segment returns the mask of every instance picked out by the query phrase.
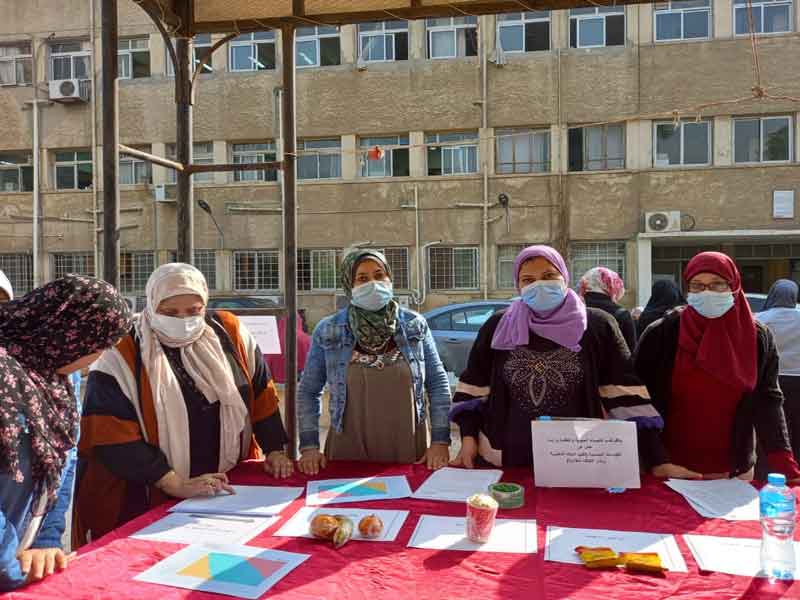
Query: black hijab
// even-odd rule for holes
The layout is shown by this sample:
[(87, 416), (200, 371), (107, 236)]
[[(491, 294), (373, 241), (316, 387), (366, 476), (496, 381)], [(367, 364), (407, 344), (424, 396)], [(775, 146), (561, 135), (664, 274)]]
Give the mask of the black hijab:
[(661, 318), (669, 311), (678, 306), (685, 304), (685, 300), (679, 288), (674, 282), (667, 280), (659, 280), (653, 285), (651, 296), (647, 304), (638, 321), (638, 328), (640, 333), (644, 331), (649, 325)]

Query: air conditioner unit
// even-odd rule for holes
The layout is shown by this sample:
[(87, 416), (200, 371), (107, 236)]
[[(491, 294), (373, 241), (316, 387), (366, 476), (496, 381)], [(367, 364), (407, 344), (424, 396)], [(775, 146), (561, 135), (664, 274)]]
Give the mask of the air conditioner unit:
[(90, 88), (90, 82), (77, 79), (66, 79), (62, 80), (53, 80), (49, 81), (49, 94), (50, 100), (63, 103), (82, 102), (86, 102), (89, 100)]
[(176, 199), (176, 184), (157, 184), (152, 186), (153, 196), (156, 202), (174, 202)]
[(649, 212), (645, 213), (645, 232), (650, 233), (656, 233), (677, 232), (681, 231), (681, 211), (660, 211), (658, 212)]

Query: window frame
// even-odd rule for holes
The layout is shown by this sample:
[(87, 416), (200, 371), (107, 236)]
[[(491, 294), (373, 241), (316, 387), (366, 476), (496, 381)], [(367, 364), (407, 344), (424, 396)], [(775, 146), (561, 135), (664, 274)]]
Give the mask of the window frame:
[(34, 288), (33, 275), (33, 254), (25, 252), (0, 252), (0, 269), (5, 273), (11, 284), (16, 298), (21, 297), (29, 292)]
[[(232, 256), (233, 267), (232, 272), (232, 287), (235, 292), (248, 292), (279, 293), (281, 289), (282, 275), (280, 265), (280, 251), (276, 249), (242, 249), (233, 251)], [(254, 257), (254, 276), (255, 287), (249, 288), (240, 286), (241, 282), (241, 276), (238, 271), (237, 259), (246, 254), (252, 254)], [(277, 277), (277, 287), (272, 288), (268, 287), (260, 287), (259, 274), (261, 263), (267, 257), (274, 259)]]
[[(118, 184), (121, 186), (151, 185), (153, 180), (152, 173), (152, 163), (124, 153), (120, 151), (119, 155), (118, 174)], [(122, 182), (123, 172), (123, 166), (130, 165), (131, 173), (133, 180), (129, 182)], [(143, 169), (146, 176), (146, 181), (139, 181), (139, 169)], [(147, 152), (150, 152), (150, 147), (142, 149)]]
[[(427, 280), (428, 290), (435, 291), (473, 291), (480, 288), (481, 273), (480, 256), (480, 246), (464, 246), (452, 245), (444, 246), (440, 245), (430, 246), (427, 250)], [(447, 282), (452, 284), (452, 286), (438, 287), (434, 285), (432, 262), (432, 255), (442, 250), (448, 250), (450, 254), (450, 260), (452, 263), (452, 280)], [(474, 281), (474, 285), (464, 286), (457, 285), (455, 269), (456, 257), (456, 252), (465, 252), (468, 251), (472, 256), (472, 261)]]
[[(551, 133), (550, 129), (540, 128), (498, 128), (495, 132), (495, 175), (550, 173), (552, 169), (552, 154)], [(529, 138), (529, 148), (531, 160), (526, 163), (516, 161), (516, 145), (512, 138), (525, 135)], [(533, 161), (536, 137), (541, 135), (546, 136), (546, 160), (542, 163)], [(512, 157), (512, 163), (501, 162), (500, 142), (506, 139), (511, 139)], [(528, 164), (529, 170), (517, 170), (517, 165), (523, 165)], [(511, 165), (511, 171), (500, 170), (501, 165)], [(540, 164), (544, 165), (544, 169), (538, 170), (534, 167)]]
[[(342, 62), (341, 31), (340, 27), (336, 26), (336, 33), (331, 32), (319, 33), (320, 26), (312, 26), (308, 29), (315, 29), (313, 34), (300, 35), (299, 31), (296, 33), (294, 46), (295, 58), (295, 64), (297, 69), (314, 68), (318, 68), (334, 66), (340, 66)], [(332, 65), (322, 65), (321, 39), (337, 38), (339, 42), (339, 59), (337, 63)], [(301, 42), (308, 42), (314, 40), (316, 59), (314, 64), (300, 64), (298, 57), (298, 44)]]
[[(267, 32), (253, 32), (242, 35), (232, 40), (228, 43), (228, 71), (233, 73), (267, 71), (273, 71), (277, 69), (277, 44), (274, 29)], [(271, 67), (260, 68), (256, 65), (260, 45), (271, 45), (273, 49), (273, 60), (275, 64)], [(235, 68), (234, 54), (235, 48), (250, 47), (250, 60), (252, 64), (252, 68)], [(273, 35), (271, 39), (262, 39), (258, 40), (254, 37), (260, 33)], [(250, 36), (245, 40), (239, 38)], [(199, 64), (198, 60), (195, 64)]]
[[(359, 176), (363, 178), (373, 179), (378, 178), (389, 178), (406, 177), (410, 176), (410, 140), (408, 135), (388, 135), (384, 136), (360, 136), (358, 139), (358, 147), (361, 158), (361, 163), (359, 171)], [(384, 174), (378, 175), (373, 175), (369, 173), (371, 163), (376, 162), (369, 159), (368, 154), (369, 150), (377, 145), (384, 149), (385, 155), (381, 162), (385, 164)], [(408, 153), (409, 173), (405, 175), (395, 175), (394, 172), (395, 161), (394, 152), (400, 150), (404, 150)], [(375, 143), (378, 140), (387, 140), (392, 137), (395, 141), (389, 144), (383, 143)], [(364, 144), (369, 141), (373, 143)]]
[[(476, 40), (479, 35), (477, 17), (474, 23), (455, 23), (454, 19), (465, 19), (473, 17), (466, 16), (464, 17), (449, 17), (450, 21), (450, 25), (430, 25), (427, 18), (425, 22), (426, 30), (426, 58), (429, 60), (445, 60), (457, 58), (466, 58), (478, 55), (480, 44), (479, 39), (476, 45), (476, 54), (468, 54), (465, 50), (465, 55), (461, 56), (458, 54), (459, 50), (458, 45), (458, 29), (475, 29)], [(454, 40), (453, 46), (455, 54), (451, 56), (433, 56), (433, 48), (432, 33), (452, 32)]]
[[(572, 279), (569, 286), (576, 287), (582, 277), (590, 268), (605, 266), (617, 272), (621, 279), (625, 282), (628, 275), (628, 260), (626, 242), (622, 240), (603, 240), (599, 241), (581, 241), (571, 242), (569, 246), (569, 266)], [(585, 268), (576, 266), (577, 260), (591, 261), (591, 266)], [(586, 249), (586, 253), (580, 256), (576, 256), (576, 249)], [(615, 245), (616, 247), (611, 252), (611, 245)], [(620, 264), (613, 264), (613, 261), (620, 261)], [(587, 252), (591, 250), (595, 252)]]
[[(84, 49), (84, 42), (79, 40), (64, 40), (62, 41), (53, 41), (48, 48), (48, 65), (49, 81), (72, 79), (77, 79), (81, 81), (87, 81), (91, 78), (92, 64), (92, 51)], [(55, 69), (55, 59), (60, 58), (66, 58), (67, 56), (70, 60), (70, 77), (66, 78), (56, 79), (54, 75)], [(86, 77), (75, 77), (75, 63), (76, 59), (87, 59), (87, 72)], [(65, 52), (53, 52), (54, 46), (58, 46), (75, 42), (81, 46), (81, 50)]]
[[(656, 3), (653, 6), (653, 39), (657, 43), (705, 41), (713, 39), (713, 4), (712, 0), (708, 0), (708, 7), (693, 7), (673, 8), (672, 5), (675, 0), (667, 0), (666, 2)], [(666, 14), (675, 14), (680, 13), (681, 23), (681, 37), (677, 38), (671, 38), (659, 39), (658, 34), (658, 16)], [(686, 13), (699, 13), (701, 12), (707, 12), (707, 34), (703, 37), (695, 37), (687, 38), (685, 34), (685, 17)], [(659, 9), (659, 6), (666, 6), (667, 8)]]
[[(608, 123), (601, 125), (584, 126), (568, 127), (568, 136), (570, 131), (576, 129), (582, 130), (582, 150), (581, 163), (582, 167), (579, 171), (570, 169), (570, 156), (569, 152), (570, 144), (568, 137), (568, 153), (567, 151), (568, 173), (592, 173), (627, 170), (627, 123)], [(586, 169), (587, 163), (592, 162), (597, 162), (597, 159), (588, 160), (588, 136), (584, 133), (589, 129), (595, 129), (598, 128), (603, 128), (603, 159), (604, 167), (599, 169)], [(619, 160), (619, 157), (609, 158), (608, 153), (608, 131), (609, 127), (622, 127), (622, 166), (609, 168), (608, 164), (609, 160)]]
[[(152, 77), (152, 73), (149, 42), (149, 37), (134, 37), (130, 38), (120, 39), (118, 43), (118, 60), (119, 64), (118, 73), (118, 78), (122, 80), (143, 79)], [(148, 75), (144, 76), (136, 77), (133, 68), (133, 62), (134, 54), (147, 54)], [(147, 44), (147, 48), (132, 48), (132, 42), (143, 41)], [(125, 76), (122, 64), (127, 60), (128, 68), (128, 74)], [(126, 49), (121, 48), (122, 44), (128, 44)]]
[[(312, 138), (297, 140), (297, 147), (298, 152), (297, 163), (297, 177), (298, 181), (314, 181), (337, 180), (342, 178), (342, 149), (341, 138)], [(324, 155), (338, 157), (338, 175), (329, 177), (320, 177), (320, 157)], [(300, 168), (300, 163), (303, 159), (312, 156), (316, 159), (316, 177), (301, 177)], [(333, 153), (334, 148), (317, 148), (307, 149), (305, 144), (317, 142), (333, 141), (335, 139), (338, 145), (335, 149), (337, 151)]]
[[(791, 115), (770, 115), (766, 116), (761, 116), (737, 117), (733, 119), (732, 134), (732, 155), (734, 165), (786, 164), (792, 163), (794, 154), (794, 120)], [(788, 136), (788, 157), (784, 160), (764, 160), (764, 144), (765, 140), (764, 131), (764, 122), (776, 119), (784, 119), (788, 120), (789, 135)], [(736, 126), (738, 122), (759, 120), (759, 161), (736, 161)]]
[[(32, 85), (34, 77), (33, 68), (32, 46), (30, 41), (21, 40), (15, 42), (11, 41), (0, 44), (0, 48), (15, 48), (20, 49), (24, 46), (27, 46), (27, 53), (11, 55), (0, 55), (0, 63), (11, 63), (14, 76), (14, 82), (3, 83), (0, 79), (0, 87), (22, 87)], [(28, 72), (30, 75), (30, 81), (20, 81), (18, 76), (20, 71), (20, 67), (19, 63), (23, 63), (22, 70), (23, 76), (25, 72), (24, 64), (26, 60), (28, 64)]]
[[(4, 187), (0, 188), (0, 193), (4, 194), (19, 193), (25, 193), (33, 191), (33, 172), (32, 155), (28, 153), (26, 162), (13, 162), (14, 158), (9, 155), (17, 153), (11, 152), (0, 152), (0, 174), (7, 172), (16, 172), (17, 185), (15, 190), (6, 190)], [(30, 169), (30, 176), (31, 184), (30, 189), (26, 189), (25, 182), (25, 178), (24, 169)], [(4, 183), (4, 178), (0, 178), (0, 183)], [(19, 155), (28, 151), (21, 151)], [(4, 160), (4, 158), (10, 158), (11, 160)]]
[[(192, 159), (192, 164), (214, 164), (214, 153), (213, 142), (193, 142)], [(202, 172), (191, 175), (192, 179), (195, 184), (209, 184), (214, 182), (214, 172)], [(167, 180), (167, 184), (173, 185), (177, 183), (177, 172), (173, 169), (165, 168)], [(171, 143), (166, 145), (166, 157), (175, 161), (177, 156), (176, 144)], [(210, 145), (211, 148), (209, 152), (198, 152), (198, 146), (203, 146)]]
[[(497, 45), (502, 48), (503, 52), (507, 54), (525, 54), (535, 52), (543, 52), (552, 50), (553, 45), (552, 34), (552, 10), (544, 10), (542, 11), (522, 11), (519, 13), (509, 13), (512, 14), (519, 14), (522, 18), (510, 20), (501, 20), (499, 15), (497, 15), (496, 22), (496, 29), (495, 33), (497, 41)], [(541, 50), (529, 50), (526, 46), (527, 39), (526, 30), (526, 25), (532, 23), (548, 23), (548, 48)], [(501, 30), (504, 28), (517, 27), (522, 26), (523, 40), (523, 50), (510, 50), (502, 47)], [(528, 13), (547, 12), (547, 17), (529, 17)]]
[[(615, 12), (600, 12), (601, 9), (616, 8), (611, 6), (606, 6), (582, 7), (585, 8), (592, 8), (595, 12), (573, 15), (570, 9), (569, 20), (568, 38), (571, 38), (571, 29), (572, 21), (576, 20), (575, 46), (571, 46), (571, 39), (568, 39), (569, 48), (577, 49), (622, 48), (627, 47), (627, 15), (625, 9), (625, 5), (621, 5), (622, 10)], [(580, 30), (582, 21), (595, 20), (602, 17), (603, 33), (603, 43), (598, 45), (581, 45), (580, 40)], [(623, 44), (608, 45), (608, 39), (607, 18), (610, 16), (623, 15)]]
[[(309, 293), (328, 293), (335, 292), (338, 288), (338, 282), (340, 267), (340, 259), (341, 255), (340, 251), (334, 248), (300, 248), (298, 251), (298, 291)], [(318, 278), (321, 279), (321, 274), (318, 270), (318, 262), (323, 256), (325, 261), (332, 261), (334, 270), (331, 287), (317, 286)], [(303, 271), (308, 271), (309, 283), (307, 289), (305, 282), (305, 273), (303, 273), (303, 280), (301, 280), (299, 272), (302, 268)], [(308, 258), (308, 266), (305, 265), (306, 255)]]
[(675, 164), (670, 164), (662, 165), (658, 164), (658, 127), (665, 125), (674, 125), (674, 121), (653, 121), (653, 168), (660, 169), (691, 168), (701, 168), (713, 165), (713, 121), (710, 119), (702, 119), (699, 123), (706, 124), (707, 144), (707, 160), (703, 163), (685, 163), (685, 126), (688, 125), (698, 124), (698, 121), (690, 119), (682, 119), (680, 122), (680, 162)]
[[(214, 41), (210, 34), (196, 34), (192, 41), (192, 52), (190, 60), (190, 70), (193, 72), (200, 63), (202, 59), (198, 57), (197, 49), (212, 49)], [(168, 78), (174, 78), (175, 74), (170, 51), (166, 49), (165, 73)], [(213, 74), (214, 70), (210, 60), (204, 67), (200, 75), (208, 75)], [(208, 36), (207, 38), (200, 36)]]
[[(498, 244), (496, 258), (496, 274), (495, 281), (496, 289), (501, 290), (516, 290), (517, 286), (517, 282), (513, 280), (513, 266), (517, 256), (528, 244)], [(512, 280), (509, 285), (504, 285), (509, 282), (501, 281), (503, 266), (510, 264), (512, 267)], [(502, 254), (504, 250), (512, 250), (511, 256)]]
[[(761, 30), (754, 33), (759, 36), (767, 36), (786, 35), (795, 31), (795, 11), (794, 0), (752, 0), (752, 6), (754, 10), (758, 6), (760, 15), (759, 23), (761, 24)], [(784, 31), (764, 32), (764, 6), (789, 6), (788, 28)], [(737, 10), (747, 10), (747, 4), (738, 2), (733, 0), (732, 5), (732, 25), (734, 37), (745, 37), (750, 35), (749, 30), (742, 33), (737, 32)]]
[[(409, 60), (411, 38), (407, 21), (396, 21), (405, 24), (403, 28), (387, 29), (386, 25), (395, 21), (380, 21), (381, 30), (362, 31), (362, 26), (370, 23), (362, 23), (357, 26), (357, 41), (358, 45), (357, 50), (358, 59), (366, 63), (376, 63), (399, 62)], [(363, 54), (363, 42), (364, 38), (384, 38), (384, 49), (387, 49), (387, 38), (391, 38), (391, 43), (393, 58), (375, 59), (365, 58)], [(399, 59), (396, 56), (396, 40), (395, 35), (399, 33), (406, 33), (406, 59)]]
[[(474, 138), (450, 141), (441, 141), (441, 136), (460, 135), (473, 135), (472, 131), (466, 132), (443, 132), (425, 133), (426, 161), (426, 171), (428, 176), (437, 177), (446, 177), (478, 174), (480, 170), (480, 141), (478, 131), (474, 132)], [(467, 159), (469, 150), (474, 148), (475, 155), (475, 170), (457, 172), (452, 170), (452, 165), (455, 164), (451, 156), (451, 172), (445, 173), (445, 164), (444, 153), (446, 149), (451, 155), (456, 151), (467, 152)], [(436, 152), (437, 150), (441, 152), (440, 161), (441, 169), (441, 173), (437, 175), (432, 175), (430, 171), (430, 151)], [(432, 136), (437, 139), (431, 140)]]
[[(248, 164), (252, 163), (273, 161), (277, 160), (277, 153), (275, 141), (264, 141), (262, 142), (239, 142), (231, 144), (231, 162), (234, 164)], [(278, 181), (278, 172), (275, 170), (260, 170), (258, 171), (236, 171), (232, 173), (232, 179), (234, 183), (252, 182), (268, 182), (272, 183)], [(263, 146), (267, 147), (263, 149), (241, 149), (237, 150), (237, 146)], [(251, 158), (255, 160), (240, 160), (244, 158)]]
[[(58, 279), (69, 274), (78, 274), (84, 276), (96, 277), (97, 271), (97, 266), (95, 263), (95, 257), (93, 251), (77, 251), (73, 252), (56, 252), (51, 254), (53, 278)], [(59, 263), (61, 259), (69, 259), (72, 263), (69, 267)], [(79, 260), (83, 263), (80, 269), (74, 269), (74, 262)]]
[[(63, 190), (82, 191), (91, 190), (92, 186), (91, 181), (87, 187), (79, 188), (80, 170), (79, 172), (80, 165), (89, 165), (91, 169), (92, 181), (94, 177), (94, 165), (91, 156), (91, 150), (53, 150), (53, 157), (54, 189), (59, 191)], [(59, 168), (63, 169), (71, 166), (73, 171), (74, 186), (69, 188), (59, 187), (58, 182), (58, 172)], [(69, 161), (58, 161), (58, 154), (69, 152), (73, 154), (73, 159)], [(90, 158), (81, 160), (77, 159), (79, 154), (88, 154)]]
[[(392, 280), (394, 291), (407, 291), (411, 289), (411, 276), (410, 265), (409, 248), (404, 246), (388, 246), (380, 247), (375, 248), (385, 256), (392, 272)], [(402, 259), (397, 259), (402, 261), (402, 265), (398, 265), (397, 262), (393, 262), (391, 256), (396, 252), (403, 252)], [(404, 280), (398, 283), (398, 273), (401, 272)], [(395, 267), (401, 266), (400, 270)], [(406, 285), (398, 285), (402, 283)]]
[[(146, 250), (140, 251), (121, 251), (120, 258), (120, 290), (122, 294), (127, 295), (139, 294), (145, 291), (147, 281), (155, 268), (156, 263), (154, 252)], [(144, 264), (149, 256), (149, 266)], [(127, 272), (127, 266), (130, 266), (130, 273)]]

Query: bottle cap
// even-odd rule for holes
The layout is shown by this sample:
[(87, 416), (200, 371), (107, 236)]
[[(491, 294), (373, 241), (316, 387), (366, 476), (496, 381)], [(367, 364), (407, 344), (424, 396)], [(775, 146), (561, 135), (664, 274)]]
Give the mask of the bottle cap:
[(786, 478), (784, 474), (778, 473), (769, 473), (768, 476), (768, 484), (778, 486), (782, 486), (786, 485)]
[(548, 416), (541, 416), (537, 418), (540, 421), (552, 421), (552, 417)]

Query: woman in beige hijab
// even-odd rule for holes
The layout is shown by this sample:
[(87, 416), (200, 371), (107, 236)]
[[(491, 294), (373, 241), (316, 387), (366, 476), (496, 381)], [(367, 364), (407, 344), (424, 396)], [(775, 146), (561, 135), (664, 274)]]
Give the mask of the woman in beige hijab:
[(191, 265), (175, 263), (162, 266), (151, 275), (146, 288), (147, 305), (131, 333), (97, 362), (88, 378), (79, 455), (83, 462), (76, 500), (76, 537), (82, 542), (90, 530), (93, 539), (171, 497), (185, 498), (232, 491), (225, 473), (244, 459), (265, 454), (265, 471), (279, 478), (290, 476), (294, 467), (283, 450), (287, 439), (280, 415), (276, 390), (262, 354), (251, 335), (232, 313), (206, 310), (208, 291), (204, 276)]

